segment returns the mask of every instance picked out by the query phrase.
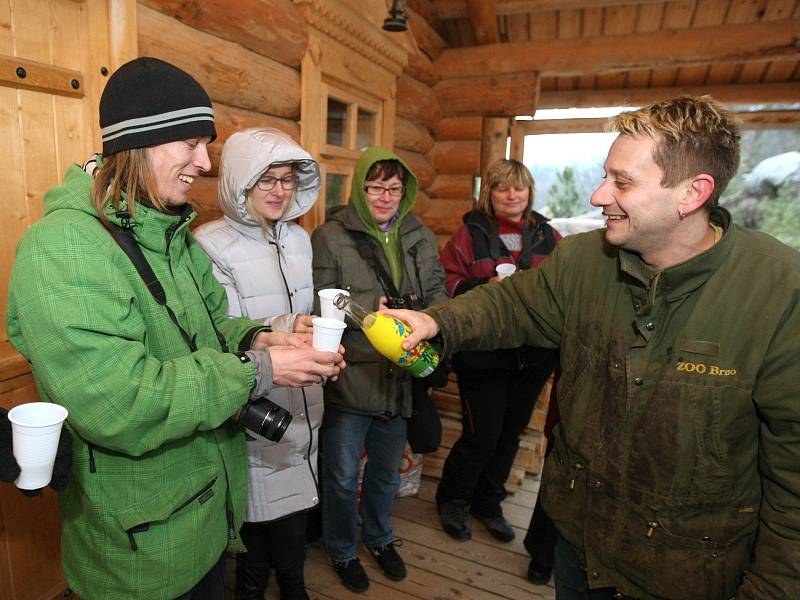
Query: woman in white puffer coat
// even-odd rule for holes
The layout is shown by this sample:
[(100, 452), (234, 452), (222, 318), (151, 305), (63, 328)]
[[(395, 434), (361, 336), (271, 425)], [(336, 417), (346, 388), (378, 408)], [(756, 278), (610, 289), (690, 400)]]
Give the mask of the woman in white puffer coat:
[[(225, 217), (199, 227), (194, 235), (214, 263), (214, 274), (227, 291), (230, 315), (261, 320), (276, 330), (310, 332), (313, 303), (312, 250), (307, 232), (293, 220), (307, 212), (316, 201), (320, 186), (320, 169), (311, 156), (287, 135), (273, 128), (246, 129), (232, 135), (224, 145), (219, 168), (219, 205)], [(241, 535), (248, 552), (238, 560), (236, 594), (238, 600), (263, 599), (270, 568), (275, 569), (282, 600), (307, 599), (303, 579), (304, 546), (306, 539), (306, 513), (320, 502), (316, 475), (318, 431), (323, 418), (323, 398), (320, 384), (302, 388), (276, 388), (268, 397), (294, 416), (282, 439), (277, 443), (248, 432), (249, 484), (247, 513)]]

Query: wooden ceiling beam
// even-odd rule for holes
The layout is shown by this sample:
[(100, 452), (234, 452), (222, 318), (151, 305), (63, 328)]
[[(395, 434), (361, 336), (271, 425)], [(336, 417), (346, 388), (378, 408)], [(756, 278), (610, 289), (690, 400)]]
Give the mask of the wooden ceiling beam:
[[(663, 0), (497, 0), (497, 15), (510, 15), (572, 9), (594, 9), (612, 6), (663, 3)], [(434, 0), (433, 7), (436, 17), (441, 20), (469, 18), (468, 0)]]
[(800, 60), (800, 47), (798, 43), (800, 28), (796, 19), (783, 19), (774, 21), (621, 35), (502, 44), (445, 49), (435, 62), (441, 78), (465, 77), (537, 71), (541, 74), (561, 76), (595, 74), (642, 68), (654, 69), (706, 64)]
[(499, 32), (497, 23), (496, 0), (467, 0), (468, 13), (475, 39), (478, 45), (495, 44), (499, 42)]
[[(576, 119), (556, 119), (525, 121), (514, 121), (514, 126), (519, 128), (523, 135), (546, 134), (585, 133), (595, 133), (604, 132), (610, 118), (580, 118)], [(785, 111), (770, 111), (742, 112), (736, 114), (741, 121), (742, 130), (800, 128), (800, 110), (787, 110)]]
[(652, 102), (685, 95), (696, 96), (707, 94), (726, 104), (747, 104), (794, 103), (800, 99), (800, 81), (784, 83), (745, 84), (723, 85), (609, 89), (561, 90), (540, 91), (537, 104), (537, 109), (556, 108), (581, 108), (615, 106), (625, 106), (638, 107)]

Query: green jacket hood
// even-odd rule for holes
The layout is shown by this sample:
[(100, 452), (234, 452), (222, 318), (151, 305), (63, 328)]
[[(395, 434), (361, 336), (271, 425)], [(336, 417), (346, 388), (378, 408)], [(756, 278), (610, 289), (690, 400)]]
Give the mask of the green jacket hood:
[(408, 175), (405, 191), (398, 208), (399, 217), (392, 226), (392, 230), (396, 230), (401, 222), (410, 211), (415, 202), (418, 189), (418, 180), (407, 164), (397, 155), (390, 151), (380, 147), (369, 147), (361, 156), (357, 162), (354, 171), (353, 182), (349, 202), (355, 209), (359, 217), (365, 225), (368, 232), (381, 240), (382, 233), (369, 209), (364, 189), (366, 174), (374, 163), (384, 160), (395, 160), (401, 163), (406, 170)]

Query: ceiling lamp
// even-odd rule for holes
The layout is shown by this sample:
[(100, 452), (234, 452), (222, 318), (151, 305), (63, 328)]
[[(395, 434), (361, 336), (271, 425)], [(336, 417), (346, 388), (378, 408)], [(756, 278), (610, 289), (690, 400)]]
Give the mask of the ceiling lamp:
[(383, 29), (388, 31), (397, 32), (407, 31), (407, 23), (406, 4), (405, 0), (392, 0), (391, 3), (387, 2), (387, 6), (389, 11), (389, 16), (383, 21)]

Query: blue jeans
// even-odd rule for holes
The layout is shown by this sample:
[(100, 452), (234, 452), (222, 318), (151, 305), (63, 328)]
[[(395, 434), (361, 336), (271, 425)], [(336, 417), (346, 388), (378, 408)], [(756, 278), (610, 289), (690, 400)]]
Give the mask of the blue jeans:
[(321, 431), (323, 543), (331, 559), (338, 562), (350, 560), (357, 556), (357, 471), (362, 450), (366, 449), (368, 457), (362, 485), (362, 541), (369, 547), (383, 546), (394, 540), (390, 519), (400, 481), (399, 471), (406, 440), (406, 423), (404, 417), (398, 416), (385, 420), (366, 415), (351, 414), (327, 406)]

